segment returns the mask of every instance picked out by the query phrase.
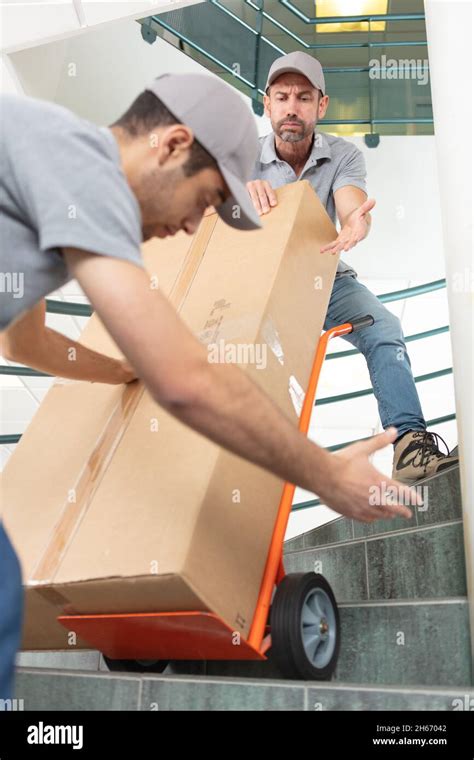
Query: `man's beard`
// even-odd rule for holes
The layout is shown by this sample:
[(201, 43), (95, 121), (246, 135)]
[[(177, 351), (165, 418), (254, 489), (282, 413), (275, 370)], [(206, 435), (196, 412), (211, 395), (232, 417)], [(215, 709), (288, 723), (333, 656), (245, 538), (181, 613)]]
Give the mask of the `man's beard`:
[(168, 209), (173, 206), (171, 200), (174, 196), (174, 192), (182, 177), (182, 170), (178, 168), (170, 172), (162, 173), (155, 169), (149, 171), (141, 177), (140, 187), (136, 193), (136, 196), (140, 206), (142, 219), (142, 232), (143, 240), (146, 240), (153, 236), (153, 231), (159, 223), (165, 226), (166, 222)]
[[(274, 131), (282, 141), (295, 143), (303, 140), (313, 133), (316, 123), (309, 124), (305, 122), (297, 117), (287, 117), (281, 120), (274, 125)], [(293, 129), (284, 128), (282, 125), (289, 120), (297, 123), (302, 128), (298, 132)]]

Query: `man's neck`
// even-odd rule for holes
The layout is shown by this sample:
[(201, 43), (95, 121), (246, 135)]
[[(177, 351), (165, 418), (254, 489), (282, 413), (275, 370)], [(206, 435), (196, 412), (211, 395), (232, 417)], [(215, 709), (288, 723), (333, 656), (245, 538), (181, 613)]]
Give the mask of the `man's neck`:
[(314, 133), (313, 133), (303, 140), (295, 142), (290, 142), (284, 141), (277, 135), (275, 135), (275, 150), (278, 157), (288, 163), (294, 170), (297, 175), (301, 172), (309, 157), (313, 146)]
[(116, 141), (120, 156), (121, 167), (132, 190), (134, 189), (138, 175), (137, 170), (140, 165), (143, 158), (144, 149), (142, 141), (138, 140), (132, 140), (124, 131), (121, 127), (113, 126), (108, 128)]

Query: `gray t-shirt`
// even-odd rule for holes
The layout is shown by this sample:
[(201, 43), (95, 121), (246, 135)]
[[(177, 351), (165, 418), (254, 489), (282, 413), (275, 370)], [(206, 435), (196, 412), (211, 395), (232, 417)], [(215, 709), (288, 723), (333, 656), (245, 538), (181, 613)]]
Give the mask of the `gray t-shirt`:
[[(261, 153), (253, 172), (252, 179), (268, 180), (272, 188), (277, 188), (283, 185), (304, 179), (309, 181), (333, 222), (336, 223), (336, 212), (333, 193), (338, 189), (347, 185), (353, 185), (366, 192), (366, 169), (363, 154), (355, 145), (341, 138), (316, 131), (311, 152), (301, 174), (298, 178), (290, 165), (278, 157), (275, 150), (274, 132), (259, 138)], [(339, 261), (337, 275), (357, 273), (343, 262)]]
[(71, 279), (61, 251), (61, 247), (75, 247), (98, 254), (126, 260), (143, 267), (140, 246), (142, 239), (140, 208), (121, 168), (118, 146), (110, 129), (98, 127), (58, 105), (22, 96), (5, 95), (0, 98), (0, 330), (5, 329), (15, 318)]

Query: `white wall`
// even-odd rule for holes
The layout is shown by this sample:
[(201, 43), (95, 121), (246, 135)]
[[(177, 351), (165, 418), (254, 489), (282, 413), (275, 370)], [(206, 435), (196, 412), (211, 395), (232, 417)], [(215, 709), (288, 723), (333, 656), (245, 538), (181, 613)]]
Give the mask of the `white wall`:
[(28, 95), (51, 100), (70, 108), (83, 117), (100, 124), (107, 124), (115, 120), (154, 77), (165, 71), (203, 71), (202, 67), (185, 56), (171, 45), (158, 38), (152, 46), (141, 38), (141, 26), (135, 21), (126, 19), (89, 31), (87, 35), (82, 35), (24, 50), (9, 56), (24, 93)]
[[(441, 2), (437, 0), (426, 0), (426, 21), (428, 48), (431, 64), (431, 82), (436, 130), (436, 142), (442, 203), (442, 215), (448, 287), (449, 306), (453, 324), (452, 337), (454, 358), (456, 402), (460, 434), (460, 468), (468, 597), (469, 601), (472, 659), (474, 668), (474, 473), (473, 396), (474, 374), (473, 350), (474, 342), (474, 274), (472, 211), (473, 178), (472, 173), (472, 100), (473, 72), (472, 61), (473, 1)], [(456, 69), (463, 75), (451, 77), (446, 66), (446, 60), (456, 60)], [(446, 104), (446, 91), (450, 91), (450, 103), (456, 103), (456, 116), (454, 120)]]
[(204, 0), (31, 0), (24, 2), (17, 0), (2, 0), (0, 7), (0, 50), (5, 53), (10, 53), (40, 44), (88, 33), (91, 29), (109, 24), (118, 19), (129, 19), (146, 17), (167, 10), (173, 10), (203, 1)]

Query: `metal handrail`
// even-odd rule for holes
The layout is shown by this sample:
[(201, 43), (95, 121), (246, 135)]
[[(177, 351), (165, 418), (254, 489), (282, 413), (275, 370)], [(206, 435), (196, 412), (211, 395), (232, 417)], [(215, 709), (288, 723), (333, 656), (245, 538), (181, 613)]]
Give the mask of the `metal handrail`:
[[(432, 427), (442, 423), (456, 419), (456, 414), (451, 414), (432, 419), (427, 421), (427, 426)], [(21, 438), (23, 434), (7, 434), (3, 435), (0, 435), (0, 444), (17, 443)], [(326, 450), (333, 452), (355, 443), (366, 440), (368, 440), (368, 437), (345, 442), (331, 446), (326, 448)], [(318, 499), (316, 503), (320, 503)], [(294, 505), (295, 507), (300, 505)]]
[[(441, 327), (435, 328), (425, 331), (404, 337), (405, 343), (435, 336), (449, 331), (450, 329), (448, 325), (446, 325)], [(359, 349), (355, 348), (347, 351), (331, 352), (326, 355), (326, 360), (329, 360), (348, 357), (354, 355), (356, 355), (360, 353)]]
[[(280, 29), (306, 49), (333, 48), (337, 49), (357, 47), (392, 47), (426, 45), (426, 41), (408, 41), (353, 43), (308, 43), (264, 11), (260, 11), (248, 0), (244, 0), (252, 7), (273, 23)], [(264, 90), (256, 87), (256, 83), (251, 82), (186, 35), (169, 24), (159, 14), (146, 19), (147, 25), (142, 19), (140, 23), (149, 27), (151, 21), (177, 37), (202, 55), (221, 67), (236, 78), (262, 95), (265, 95)], [(217, 0), (207, 0), (209, 2), (249, 31), (274, 49), (279, 55), (283, 55), (287, 52), (278, 46), (265, 35), (259, 35), (257, 31), (250, 26)], [(370, 71), (369, 66), (343, 66), (339, 67), (323, 67), (323, 71), (327, 74), (334, 73), (361, 73)], [(336, 121), (322, 120), (320, 124), (355, 123), (371, 123), (364, 120)], [(379, 121), (375, 123), (416, 123), (414, 118), (405, 122), (401, 119), (393, 119)], [(432, 119), (421, 119), (419, 123), (432, 123)]]
[(387, 303), (412, 297), (441, 289), (446, 287), (446, 279), (439, 279), (428, 283), (382, 294), (376, 297), (383, 303)]
[[(303, 39), (289, 29), (266, 11), (259, 9), (257, 5), (250, 0), (244, 0), (246, 4), (262, 15), (267, 20), (297, 42), (306, 49), (336, 49), (374, 47), (394, 47), (427, 46), (427, 40), (405, 41), (388, 41), (374, 42), (370, 41), (364, 42), (342, 43), (308, 43)], [(221, 4), (219, 0), (210, 0), (210, 2), (225, 11), (229, 10)], [(346, 17), (339, 17), (338, 23), (342, 23), (346, 21)], [(382, 18), (386, 19), (387, 15)]]
[(316, 17), (309, 17), (289, 0), (279, 0), (279, 3), (285, 7), (306, 24), (317, 25), (315, 24), (350, 23), (355, 23), (367, 21), (402, 21), (425, 20), (425, 13), (375, 14), (364, 14), (352, 16)]
[[(29, 376), (35, 376), (54, 377), (54, 375), (19, 365), (0, 365), (0, 375)], [(449, 326), (444, 326), (436, 328), (404, 337), (405, 342), (409, 342), (435, 336), (449, 331)], [(358, 348), (350, 350), (330, 353), (326, 355), (326, 360), (344, 358), (361, 353)], [(422, 381), (422, 379), (429, 379), (425, 376), (419, 376), (417, 381)]]
[[(401, 300), (441, 289), (446, 286), (446, 279), (440, 279), (428, 283), (382, 294), (376, 297), (383, 303), (386, 303)], [(46, 312), (51, 313), (80, 316), (91, 316), (92, 312), (91, 306), (87, 304), (82, 304), (75, 302), (67, 302), (56, 300), (46, 299)]]
[[(410, 288), (389, 292), (376, 297), (383, 303), (405, 299), (435, 291), (446, 286), (446, 279), (441, 279)], [(46, 299), (46, 312), (51, 313), (81, 316), (89, 316), (93, 313), (90, 305)], [(0, 365), (0, 375), (37, 376), (43, 376), (50, 377), (51, 375), (31, 368), (14, 365)], [(405, 337), (405, 343), (439, 334), (450, 331), (447, 325)], [(358, 348), (341, 352), (333, 352), (327, 355), (326, 359), (333, 359), (346, 357), (359, 353)]]
[[(218, 65), (237, 79), (261, 95), (265, 94), (264, 90), (258, 87), (215, 56), (193, 41), (186, 35), (176, 30), (166, 22), (158, 17), (153, 17), (154, 21), (166, 30), (170, 32), (202, 55)], [(399, 123), (432, 123), (433, 120), (429, 118), (400, 118), (373, 120), (360, 119), (342, 120), (335, 120), (323, 119), (318, 124), (355, 124), (378, 123), (384, 124)], [(362, 73), (371, 71), (369, 66), (342, 66), (340, 67), (323, 67), (324, 73)], [(273, 47), (279, 54), (284, 55), (285, 51), (277, 46), (264, 35), (260, 35), (260, 39)], [(212, 4), (218, 5), (214, 0), (211, 0)], [(304, 47), (311, 47), (308, 43)]]
[[(306, 50), (327, 49), (405, 47), (427, 46), (427, 40), (390, 40), (341, 43), (308, 43), (252, 0), (243, 1), (257, 13), (258, 29), (255, 29), (218, 0), (208, 0), (209, 3), (217, 8), (255, 36), (258, 44), (260, 40), (271, 47), (281, 56), (287, 52), (262, 33), (261, 22), (264, 18)], [(222, 68), (248, 87), (252, 89), (252, 97), (255, 110), (260, 108), (258, 97), (265, 92), (258, 86), (257, 81), (251, 82), (211, 53), (166, 22), (159, 14), (138, 21), (150, 31), (152, 21), (184, 42), (197, 52)], [(313, 23), (322, 24), (377, 20), (394, 21), (424, 20), (424, 13), (386, 14), (370, 14), (355, 16), (342, 16), (326, 18), (308, 17), (288, 0), (279, 0), (282, 5), (306, 24)], [(390, 118), (370, 119), (322, 119), (320, 125), (368, 125), (372, 127), (376, 125), (433, 124), (433, 117)], [(324, 73), (352, 73), (369, 72), (370, 68), (366, 66), (355, 66), (353, 67), (323, 67)], [(145, 40), (151, 43), (150, 35), (142, 33)], [(256, 71), (253, 77), (257, 80)]]
[(4, 445), (9, 444), (18, 443), (22, 436), (22, 434), (3, 434), (5, 435), (0, 435), (0, 444)]
[[(324, 397), (316, 401), (316, 406), (320, 406), (362, 397), (373, 394), (374, 390), (371, 388), (333, 396)], [(415, 383), (418, 383), (452, 374), (453, 370), (452, 368), (447, 368), (422, 375), (414, 377)]]
[(46, 299), (46, 311), (49, 313), (62, 314), (66, 315), (88, 317), (92, 315), (93, 311), (92, 307), (88, 304), (83, 304), (76, 302), (67, 302), (50, 299)]
[(55, 376), (48, 373), (42, 372), (29, 367), (25, 367), (18, 365), (0, 365), (0, 375), (20, 376), (47, 377), (53, 377)]
[[(158, 16), (152, 16), (151, 19), (160, 26), (166, 30), (169, 31), (202, 55), (221, 67), (231, 74), (237, 79), (253, 89), (255, 89), (255, 85), (219, 59), (194, 42), (186, 35), (179, 32)], [(258, 90), (261, 95), (264, 91)], [(251, 30), (255, 33), (255, 30)]]

